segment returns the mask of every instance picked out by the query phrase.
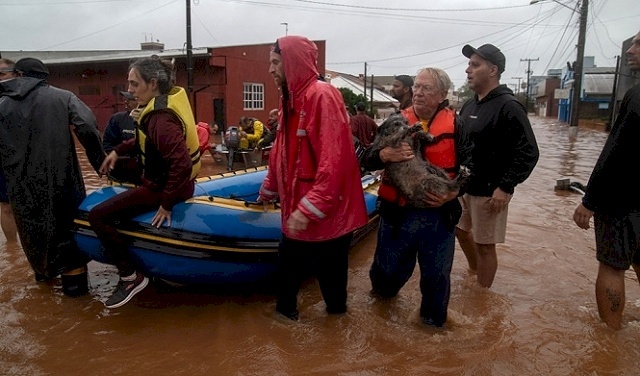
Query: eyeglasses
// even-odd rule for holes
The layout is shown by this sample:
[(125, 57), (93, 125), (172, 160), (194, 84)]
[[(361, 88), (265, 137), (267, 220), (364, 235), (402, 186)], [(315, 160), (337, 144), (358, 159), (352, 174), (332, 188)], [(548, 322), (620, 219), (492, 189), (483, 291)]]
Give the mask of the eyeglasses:
[(425, 93), (432, 94), (437, 92), (438, 90), (439, 89), (435, 88), (432, 86), (424, 84), (414, 84), (413, 87), (413, 91), (416, 92), (416, 91), (421, 90)]

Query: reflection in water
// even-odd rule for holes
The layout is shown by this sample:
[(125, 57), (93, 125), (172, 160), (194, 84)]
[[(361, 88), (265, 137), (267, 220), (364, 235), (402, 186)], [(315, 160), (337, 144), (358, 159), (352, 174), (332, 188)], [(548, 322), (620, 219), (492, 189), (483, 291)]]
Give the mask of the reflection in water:
[[(640, 356), (640, 290), (631, 272), (627, 276), (627, 301), (624, 330), (613, 333), (599, 321), (595, 304), (594, 287), (597, 268), (592, 231), (579, 230), (570, 218), (581, 197), (573, 191), (553, 191), (556, 180), (564, 176), (586, 184), (607, 135), (596, 130), (582, 129), (572, 143), (567, 138), (567, 127), (538, 118), (532, 118), (542, 157), (529, 180), (517, 188), (510, 209), (507, 243), (498, 246), (500, 267), (491, 291), (477, 287), (466, 270), (466, 261), (458, 248), (454, 263), (449, 321), (444, 331), (423, 327), (418, 320), (419, 294), (416, 274), (395, 300), (380, 302), (369, 295), (368, 270), (376, 241), (374, 233), (365, 238), (350, 254), (349, 314), (327, 317), (316, 283), (310, 280), (302, 289), (300, 299), (301, 322), (294, 323), (273, 315), (275, 301), (268, 285), (260, 289), (174, 288), (157, 283), (136, 296), (132, 302), (117, 310), (106, 310), (101, 303), (117, 280), (113, 267), (91, 262), (91, 295), (75, 299), (65, 298), (60, 290), (36, 283), (20, 248), (0, 245), (0, 373), (12, 375), (119, 375), (126, 374), (197, 375), (205, 374), (224, 375), (557, 375), (637, 375), (635, 364)], [(223, 172), (225, 163), (216, 164), (208, 154), (204, 159), (206, 173)], [(93, 173), (87, 173), (87, 189), (94, 189), (105, 183)]]

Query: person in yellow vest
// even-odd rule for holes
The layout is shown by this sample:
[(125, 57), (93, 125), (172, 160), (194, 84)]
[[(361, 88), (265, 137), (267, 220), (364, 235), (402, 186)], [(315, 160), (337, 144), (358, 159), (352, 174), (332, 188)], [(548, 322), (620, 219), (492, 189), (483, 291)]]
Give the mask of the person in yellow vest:
[(142, 185), (118, 194), (93, 208), (89, 214), (89, 223), (102, 243), (106, 255), (111, 259), (118, 269), (120, 280), (115, 290), (105, 303), (106, 308), (117, 308), (127, 303), (136, 294), (147, 286), (149, 280), (137, 269), (128, 251), (129, 241), (116, 227), (115, 223), (152, 210), (156, 211), (150, 223), (153, 227), (171, 226), (171, 212), (174, 205), (191, 197), (194, 191), (194, 180), (200, 170), (200, 151), (196, 125), (187, 94), (183, 88), (174, 86), (175, 82), (173, 64), (155, 56), (135, 61), (130, 67), (128, 78), (130, 92), (136, 97), (139, 107), (131, 113), (137, 124), (137, 136), (120, 144), (108, 155), (100, 168), (101, 174), (106, 174), (114, 167), (119, 155), (125, 155), (134, 148), (138, 150), (140, 162), (143, 168)]
[(241, 117), (239, 121), (239, 125), (241, 129), (241, 134), (240, 149), (251, 149), (255, 148), (260, 140), (263, 136), (264, 130), (264, 124), (260, 121), (254, 118), (248, 117)]
[[(461, 206), (457, 198), (464, 188), (440, 196), (430, 192), (424, 192), (425, 209), (412, 206), (383, 172), (381, 185), (378, 190), (380, 218), (378, 240), (370, 273), (373, 295), (383, 299), (394, 298), (412, 275), (417, 259), (420, 270), (420, 288), (422, 296), (420, 315), (422, 322), (430, 326), (441, 327), (446, 323), (450, 291), (450, 275), (453, 261), (455, 240), (455, 227), (461, 214)], [(442, 168), (453, 178), (463, 165), (472, 170), (470, 154), (472, 146), (466, 130), (457, 117), (455, 111), (450, 109), (446, 97), (451, 84), (449, 76), (440, 68), (422, 68), (414, 80), (412, 106), (402, 111), (402, 115), (412, 124), (420, 123), (423, 129), (434, 136), (434, 142), (421, 147), (422, 156), (433, 164)], [(389, 164), (406, 161), (415, 157), (412, 146), (404, 142), (400, 147), (385, 147), (380, 150), (370, 147), (365, 153), (362, 162), (364, 168), (370, 171), (382, 169)]]

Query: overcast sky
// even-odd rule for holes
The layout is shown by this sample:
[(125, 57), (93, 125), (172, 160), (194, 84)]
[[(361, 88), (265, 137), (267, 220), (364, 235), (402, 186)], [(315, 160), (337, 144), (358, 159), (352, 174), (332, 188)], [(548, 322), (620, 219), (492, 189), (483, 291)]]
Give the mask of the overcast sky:
[[(531, 59), (532, 75), (544, 75), (549, 68), (561, 68), (575, 59), (578, 30), (579, 0), (544, 0), (530, 6), (530, 0), (317, 0), (191, 0), (191, 26), (193, 47), (210, 47), (273, 42), (285, 33), (303, 35), (315, 40), (327, 40), (327, 69), (356, 75), (363, 73), (366, 61), (368, 75), (414, 74), (420, 67), (435, 66), (446, 69), (457, 88), (464, 83), (467, 60), (461, 54), (461, 48), (467, 43), (476, 47), (489, 42), (501, 48), (507, 58), (506, 71), (502, 77), (502, 83), (513, 84), (519, 81), (511, 77), (526, 77), (527, 59)], [(167, 49), (183, 48), (186, 41), (186, 0), (0, 0), (0, 51), (43, 51), (119, 49), (139, 49), (140, 42), (160, 40)], [(596, 65), (614, 67), (623, 41), (640, 32), (640, 7), (637, 0), (589, 0), (587, 39), (585, 55), (594, 56)]]

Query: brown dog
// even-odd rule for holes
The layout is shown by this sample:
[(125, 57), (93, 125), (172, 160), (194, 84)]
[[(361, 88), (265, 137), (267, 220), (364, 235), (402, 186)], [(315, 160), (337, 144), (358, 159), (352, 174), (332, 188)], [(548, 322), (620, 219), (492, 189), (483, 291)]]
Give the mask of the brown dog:
[(395, 113), (382, 123), (378, 130), (377, 135), (372, 145), (375, 149), (380, 150), (385, 147), (399, 147), (404, 141), (412, 146), (415, 155), (413, 159), (403, 162), (389, 163), (385, 164), (385, 176), (405, 197), (410, 205), (417, 207), (427, 207), (425, 201), (427, 192), (439, 195), (444, 195), (451, 191), (457, 190), (468, 180), (470, 173), (468, 168), (461, 166), (458, 175), (453, 179), (441, 168), (434, 165), (422, 157), (421, 146), (433, 142), (434, 136), (423, 131), (420, 123), (410, 127), (407, 120), (401, 115)]

